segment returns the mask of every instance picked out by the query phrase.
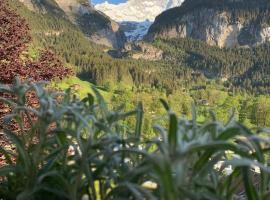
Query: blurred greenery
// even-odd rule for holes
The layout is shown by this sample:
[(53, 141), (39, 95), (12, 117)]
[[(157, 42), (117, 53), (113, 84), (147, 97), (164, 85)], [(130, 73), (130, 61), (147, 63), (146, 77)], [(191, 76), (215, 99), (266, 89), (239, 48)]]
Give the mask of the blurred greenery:
[[(35, 13), (30, 11), (16, 1), (10, 1), (20, 14), (25, 17), (32, 31), (33, 43), (24, 55), (36, 60), (40, 48), (49, 48), (55, 51), (62, 60), (76, 69), (77, 77), (69, 77), (62, 80), (55, 80), (47, 85), (40, 83), (21, 83), (18, 79), (12, 86), (0, 85), (0, 93), (10, 93), (14, 98), (10, 99), (0, 98), (5, 104), (9, 104), (12, 112), (4, 118), (4, 123), (17, 122), (22, 130), (5, 129), (1, 145), (0, 150), (4, 163), (0, 168), (0, 198), (25, 200), (38, 199), (160, 199), (168, 200), (187, 199), (269, 199), (269, 172), (269, 130), (257, 127), (270, 127), (270, 103), (267, 73), (269, 44), (254, 49), (221, 49), (210, 47), (202, 42), (190, 40), (159, 40), (152, 44), (165, 52), (163, 61), (134, 60), (129, 58), (114, 59), (103, 52), (105, 48), (88, 41), (80, 30), (63, 18), (46, 13)], [(28, 91), (35, 91), (41, 104), (33, 109), (24, 103)], [(30, 129), (25, 129), (25, 116), (30, 116), (31, 125)], [(224, 74), (229, 77), (227, 81), (222, 79)]]
[[(8, 128), (3, 131), (8, 143), (1, 143), (0, 151), (4, 156), (4, 163), (0, 168), (0, 196), (5, 199), (18, 199), (22, 200), (41, 199), (69, 199), (73, 200), (84, 199), (162, 199), (166, 200), (187, 199), (269, 199), (270, 169), (268, 160), (270, 147), (269, 129), (250, 130), (236, 121), (233, 112), (225, 124), (216, 120), (215, 113), (210, 116), (207, 123), (197, 123), (197, 110), (192, 106), (192, 115), (190, 119), (186, 119), (176, 114), (165, 100), (160, 100), (165, 114), (162, 118), (164, 124), (155, 124), (153, 128), (155, 134), (150, 137), (144, 137), (145, 133), (142, 128), (143, 108), (141, 103), (133, 110), (124, 111), (122, 106), (115, 109), (110, 108), (98, 90), (94, 86), (92, 90), (93, 94), (81, 100), (77, 98), (68, 89), (64, 94), (46, 91), (43, 83), (22, 83), (17, 78), (13, 85), (0, 85), (0, 92), (11, 94), (15, 98), (7, 99), (1, 97), (1, 101), (11, 106), (12, 112), (4, 118), (5, 123), (10, 123), (11, 118), (20, 124), (21, 129), (16, 132)], [(26, 103), (25, 99), (29, 91), (35, 91), (40, 103), (38, 107), (29, 107)], [(36, 116), (27, 120), (32, 122), (30, 129), (25, 129), (25, 124), (24, 116)], [(128, 119), (134, 119), (134, 127), (123, 122)]]

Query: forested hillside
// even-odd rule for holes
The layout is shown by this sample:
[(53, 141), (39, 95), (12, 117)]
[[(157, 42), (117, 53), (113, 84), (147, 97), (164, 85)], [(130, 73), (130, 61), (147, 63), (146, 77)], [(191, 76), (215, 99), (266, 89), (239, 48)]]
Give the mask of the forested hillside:
[(270, 43), (251, 48), (221, 48), (208, 45), (204, 42), (190, 39), (172, 39), (170, 40), (156, 40), (153, 45), (165, 51), (164, 56), (167, 61), (173, 63), (178, 63), (178, 65), (187, 67), (200, 72), (210, 79), (217, 79), (226, 86), (229, 90), (233, 92), (237, 91), (246, 92), (253, 94), (270, 94), (270, 56)]
[[(32, 12), (22, 5), (18, 6), (19, 2), (10, 1), (10, 4), (24, 17), (29, 24), (34, 40), (33, 47), (43, 47), (52, 49), (66, 62), (76, 67), (79, 76), (86, 80), (99, 84), (109, 81), (125, 81), (131, 84), (144, 84), (156, 86), (170, 90), (183, 85), (183, 79), (179, 79), (179, 77), (186, 77), (185, 84), (187, 86), (191, 86), (200, 80), (193, 79), (193, 70), (179, 66), (171, 66), (164, 62), (157, 63), (140, 60), (140, 61), (129, 59), (114, 59), (103, 52), (104, 47), (99, 46), (87, 40), (79, 29), (67, 21), (61, 18), (57, 18), (47, 13), (43, 14)], [(145, 73), (146, 70), (149, 73)]]
[[(16, 0), (21, 2), (31, 11), (41, 15), (47, 14), (54, 17), (58, 19), (63, 19), (71, 23), (80, 29), (81, 32), (89, 39), (97, 44), (104, 45), (109, 47), (118, 49), (122, 47), (126, 39), (124, 34), (117, 23), (104, 14), (97, 11), (87, 0), (83, 1), (79, 0), (40, 0)], [(13, 3), (18, 4), (18, 1)]]

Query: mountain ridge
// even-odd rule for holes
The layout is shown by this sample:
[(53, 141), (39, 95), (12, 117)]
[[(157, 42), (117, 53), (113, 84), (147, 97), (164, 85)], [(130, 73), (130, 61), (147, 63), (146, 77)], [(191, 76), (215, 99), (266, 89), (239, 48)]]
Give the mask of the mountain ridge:
[(19, 0), (32, 11), (37, 12), (43, 14), (47, 12), (58, 17), (64, 18), (68, 20), (75, 25), (79, 27), (84, 34), (92, 41), (98, 44), (104, 45), (110, 47), (110, 48), (121, 49), (126, 41), (126, 37), (120, 28), (119, 24), (104, 14), (98, 11), (86, 0), (46, 0), (40, 1), (34, 0)]
[(232, 47), (236, 45), (245, 46), (252, 46), (262, 44), (270, 40), (270, 19), (269, 15), (270, 7), (270, 2), (265, 0), (251, 1), (253, 0), (222, 0), (218, 1), (210, 0), (187, 0), (179, 7), (173, 8), (164, 12), (156, 17), (155, 21), (150, 27), (146, 38), (149, 40), (153, 40), (156, 38), (172, 39), (173, 38), (185, 38), (187, 37), (204, 41), (211, 45), (216, 45), (220, 47)]

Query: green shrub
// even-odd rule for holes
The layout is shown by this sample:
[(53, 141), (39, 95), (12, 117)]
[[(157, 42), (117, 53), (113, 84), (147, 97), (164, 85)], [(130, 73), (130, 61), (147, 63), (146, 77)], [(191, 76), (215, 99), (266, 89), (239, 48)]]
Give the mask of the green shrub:
[[(12, 112), (3, 120), (8, 124), (12, 118), (20, 125), (21, 129), (17, 132), (8, 129), (4, 130), (4, 134), (8, 139), (10, 145), (1, 144), (0, 152), (5, 156), (5, 164), (0, 167), (0, 196), (4, 199), (69, 199), (73, 200), (82, 199), (162, 199), (166, 200), (187, 199), (258, 199), (269, 199), (269, 185), (270, 171), (268, 159), (268, 154), (270, 141), (268, 136), (269, 130), (263, 129), (254, 133), (235, 121), (232, 116), (225, 126), (214, 119), (208, 124), (198, 124), (196, 120), (196, 113), (194, 108), (193, 115), (193, 120), (189, 121), (177, 117), (166, 102), (161, 101), (168, 113), (168, 127), (163, 127), (158, 125), (154, 126), (157, 136), (150, 139), (144, 139), (141, 129), (143, 113), (142, 103), (139, 103), (137, 109), (126, 113), (121, 110), (109, 110), (105, 102), (99, 93), (94, 87), (95, 97), (90, 95), (82, 101), (71, 95), (69, 90), (63, 93), (56, 93), (45, 91), (43, 83), (21, 83), (18, 79), (12, 86), (0, 85), (0, 92), (10, 93), (16, 97), (12, 99), (0, 99), (12, 108)], [(33, 108), (24, 105), (27, 92), (34, 90), (39, 98), (39, 108)], [(133, 129), (124, 125), (123, 120), (130, 117), (136, 118), (136, 127)], [(29, 118), (31, 125), (30, 129), (24, 130), (24, 116), (36, 116)]]

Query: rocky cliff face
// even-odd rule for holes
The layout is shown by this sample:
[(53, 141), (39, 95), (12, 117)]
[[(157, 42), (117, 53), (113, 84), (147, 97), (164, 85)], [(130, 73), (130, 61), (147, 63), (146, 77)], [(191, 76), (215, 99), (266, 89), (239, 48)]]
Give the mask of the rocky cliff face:
[(163, 55), (164, 53), (162, 50), (155, 47), (148, 43), (146, 43), (142, 41), (138, 42), (126, 43), (124, 47), (124, 51), (129, 52), (131, 56), (130, 57), (134, 59), (138, 59), (154, 61), (161, 60), (163, 59)]
[[(192, 0), (187, 0), (181, 7), (167, 11), (155, 19), (155, 23), (151, 27), (146, 38), (152, 40), (156, 38), (187, 38), (187, 37), (204, 41), (211, 45), (217, 45), (220, 47), (232, 47), (236, 45), (245, 46), (253, 46), (262, 44), (270, 40), (270, 16), (269, 12), (270, 8), (268, 2), (264, 0), (258, 0), (257, 4), (254, 4), (254, 9), (251, 4), (249, 6), (248, 3), (252, 2), (249, 0), (240, 0), (236, 1), (232, 0), (227, 0), (219, 1), (224, 5), (212, 4), (206, 5), (207, 1), (203, 2), (206, 4), (195, 4), (192, 8)], [(247, 4), (248, 8), (244, 5)], [(212, 1), (208, 0), (208, 3)]]
[(126, 40), (124, 33), (120, 29), (119, 25), (114, 21), (104, 14), (94, 9), (87, 0), (41, 0), (43, 1), (35, 0), (19, 0), (23, 3), (31, 10), (36, 12), (56, 14), (58, 18), (59, 17), (63, 17), (65, 18), (80, 28), (83, 33), (91, 40), (96, 43), (107, 46), (111, 48), (119, 49), (122, 48)]

